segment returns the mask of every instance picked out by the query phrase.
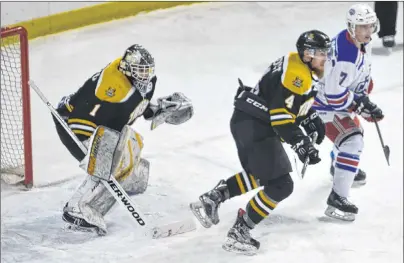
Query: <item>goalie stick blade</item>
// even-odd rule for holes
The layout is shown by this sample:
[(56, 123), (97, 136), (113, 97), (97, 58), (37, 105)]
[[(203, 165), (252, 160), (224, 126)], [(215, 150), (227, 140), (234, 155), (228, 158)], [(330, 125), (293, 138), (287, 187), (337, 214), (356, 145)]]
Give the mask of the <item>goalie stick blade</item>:
[(167, 224), (158, 226), (151, 229), (151, 235), (154, 239), (167, 237), (193, 231), (196, 230), (196, 225), (193, 219), (191, 218), (187, 218), (187, 219)]

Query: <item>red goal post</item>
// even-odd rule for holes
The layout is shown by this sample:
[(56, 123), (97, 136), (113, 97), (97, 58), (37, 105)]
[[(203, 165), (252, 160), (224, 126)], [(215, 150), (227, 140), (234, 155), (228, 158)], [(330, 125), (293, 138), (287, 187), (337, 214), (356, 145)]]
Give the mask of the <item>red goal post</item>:
[(32, 187), (33, 183), (32, 141), (31, 134), (31, 117), (29, 77), (29, 62), (28, 35), (26, 29), (22, 27), (16, 27), (12, 28), (1, 28), (1, 97), (1, 117), (0, 121), (1, 131), (1, 176), (3, 180), (9, 183), (15, 183), (22, 182), (28, 187)]

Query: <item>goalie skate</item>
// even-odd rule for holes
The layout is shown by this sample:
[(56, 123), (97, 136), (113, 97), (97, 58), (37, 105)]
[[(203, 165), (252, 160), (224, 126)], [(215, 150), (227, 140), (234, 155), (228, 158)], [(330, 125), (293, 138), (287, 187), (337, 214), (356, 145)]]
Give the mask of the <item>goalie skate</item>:
[(245, 212), (243, 209), (239, 209), (236, 221), (232, 228), (229, 231), (222, 247), (226, 251), (238, 253), (251, 256), (256, 254), (260, 246), (260, 244), (258, 241), (251, 237), (250, 232), (251, 229), (248, 227), (243, 218)]
[(104, 230), (96, 226), (89, 223), (83, 219), (74, 216), (69, 214), (68, 212), (64, 212), (62, 218), (66, 223), (67, 221), (66, 228), (67, 229), (74, 231), (89, 232), (94, 232), (98, 234), (99, 236), (103, 236), (107, 234), (108, 233)]
[(348, 201), (347, 198), (339, 196), (333, 190), (328, 198), (327, 203), (328, 206), (325, 211), (325, 215), (329, 216), (329, 217), (345, 221), (353, 221), (355, 220), (355, 216), (358, 212), (358, 208), (353, 204)]

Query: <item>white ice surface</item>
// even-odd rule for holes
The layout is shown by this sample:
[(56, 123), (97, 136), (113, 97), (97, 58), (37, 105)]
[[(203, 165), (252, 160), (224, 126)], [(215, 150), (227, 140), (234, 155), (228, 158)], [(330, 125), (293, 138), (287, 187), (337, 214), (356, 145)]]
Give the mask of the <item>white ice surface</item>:
[[(32, 104), (35, 185), (39, 186), (67, 179), (72, 179), (56, 186), (41, 187), (25, 192), (2, 186), (1, 201), (1, 262), (8, 262), (191, 262), (234, 263), (261, 262), (294, 263), (298, 262), (337, 263), (397, 263), (403, 261), (403, 168), (403, 53), (402, 48), (388, 56), (373, 56), (374, 101), (384, 110), (386, 117), (380, 124), (385, 141), (391, 148), (391, 167), (386, 164), (374, 124), (362, 122), (365, 129), (365, 148), (361, 163), (368, 176), (368, 185), (351, 191), (351, 199), (358, 205), (360, 212), (355, 222), (348, 224), (331, 223), (323, 215), (331, 185), (328, 173), (331, 144), (328, 140), (320, 146), (322, 162), (314, 167), (309, 167), (305, 179), (301, 181), (294, 173), (295, 189), (291, 197), (281, 203), (273, 214), (254, 230), (253, 234), (262, 242), (258, 256), (246, 257), (226, 252), (220, 247), (228, 229), (232, 225), (239, 207), (244, 207), (251, 194), (233, 199), (223, 204), (220, 211), (221, 224), (208, 230), (198, 227), (196, 232), (160, 240), (146, 240), (139, 237), (137, 231), (119, 206), (105, 217), (110, 233), (105, 237), (100, 238), (81, 233), (64, 232), (61, 217), (61, 209), (82, 179), (83, 173), (58, 139), (50, 114), (33, 91)], [(301, 32), (311, 29), (319, 29), (333, 36), (345, 26), (344, 15), (351, 3), (210, 3), (170, 9), (72, 31), (36, 40), (30, 43), (30, 63), (31, 77), (54, 105), (64, 95), (74, 92), (89, 77), (117, 57), (131, 44), (140, 43), (147, 47), (156, 59), (158, 80), (156, 98), (179, 90), (191, 98), (195, 106), (195, 114), (192, 120), (180, 126), (163, 125), (151, 133), (148, 122), (141, 120), (134, 126), (145, 138), (144, 156), (151, 161), (151, 172), (148, 190), (145, 194), (134, 199), (153, 222), (166, 222), (190, 215), (188, 203), (197, 199), (201, 193), (210, 189), (221, 179), (225, 179), (241, 169), (229, 128), (238, 76), (248, 85), (254, 85), (270, 62), (294, 49), (297, 37)], [(402, 4), (399, 6), (397, 42), (402, 44), (403, 20)], [(375, 37), (374, 46), (381, 48), (380, 40)]]

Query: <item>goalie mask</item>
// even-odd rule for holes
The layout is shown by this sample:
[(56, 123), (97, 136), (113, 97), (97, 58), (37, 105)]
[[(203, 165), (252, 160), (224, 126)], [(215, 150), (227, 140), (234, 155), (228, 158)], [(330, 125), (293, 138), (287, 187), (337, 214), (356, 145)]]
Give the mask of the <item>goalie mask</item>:
[(118, 69), (129, 78), (136, 89), (144, 96), (152, 89), (151, 83), (151, 79), (155, 76), (155, 66), (154, 59), (152, 56), (145, 48), (138, 44), (134, 44), (126, 50), (124, 55), (119, 65)]

